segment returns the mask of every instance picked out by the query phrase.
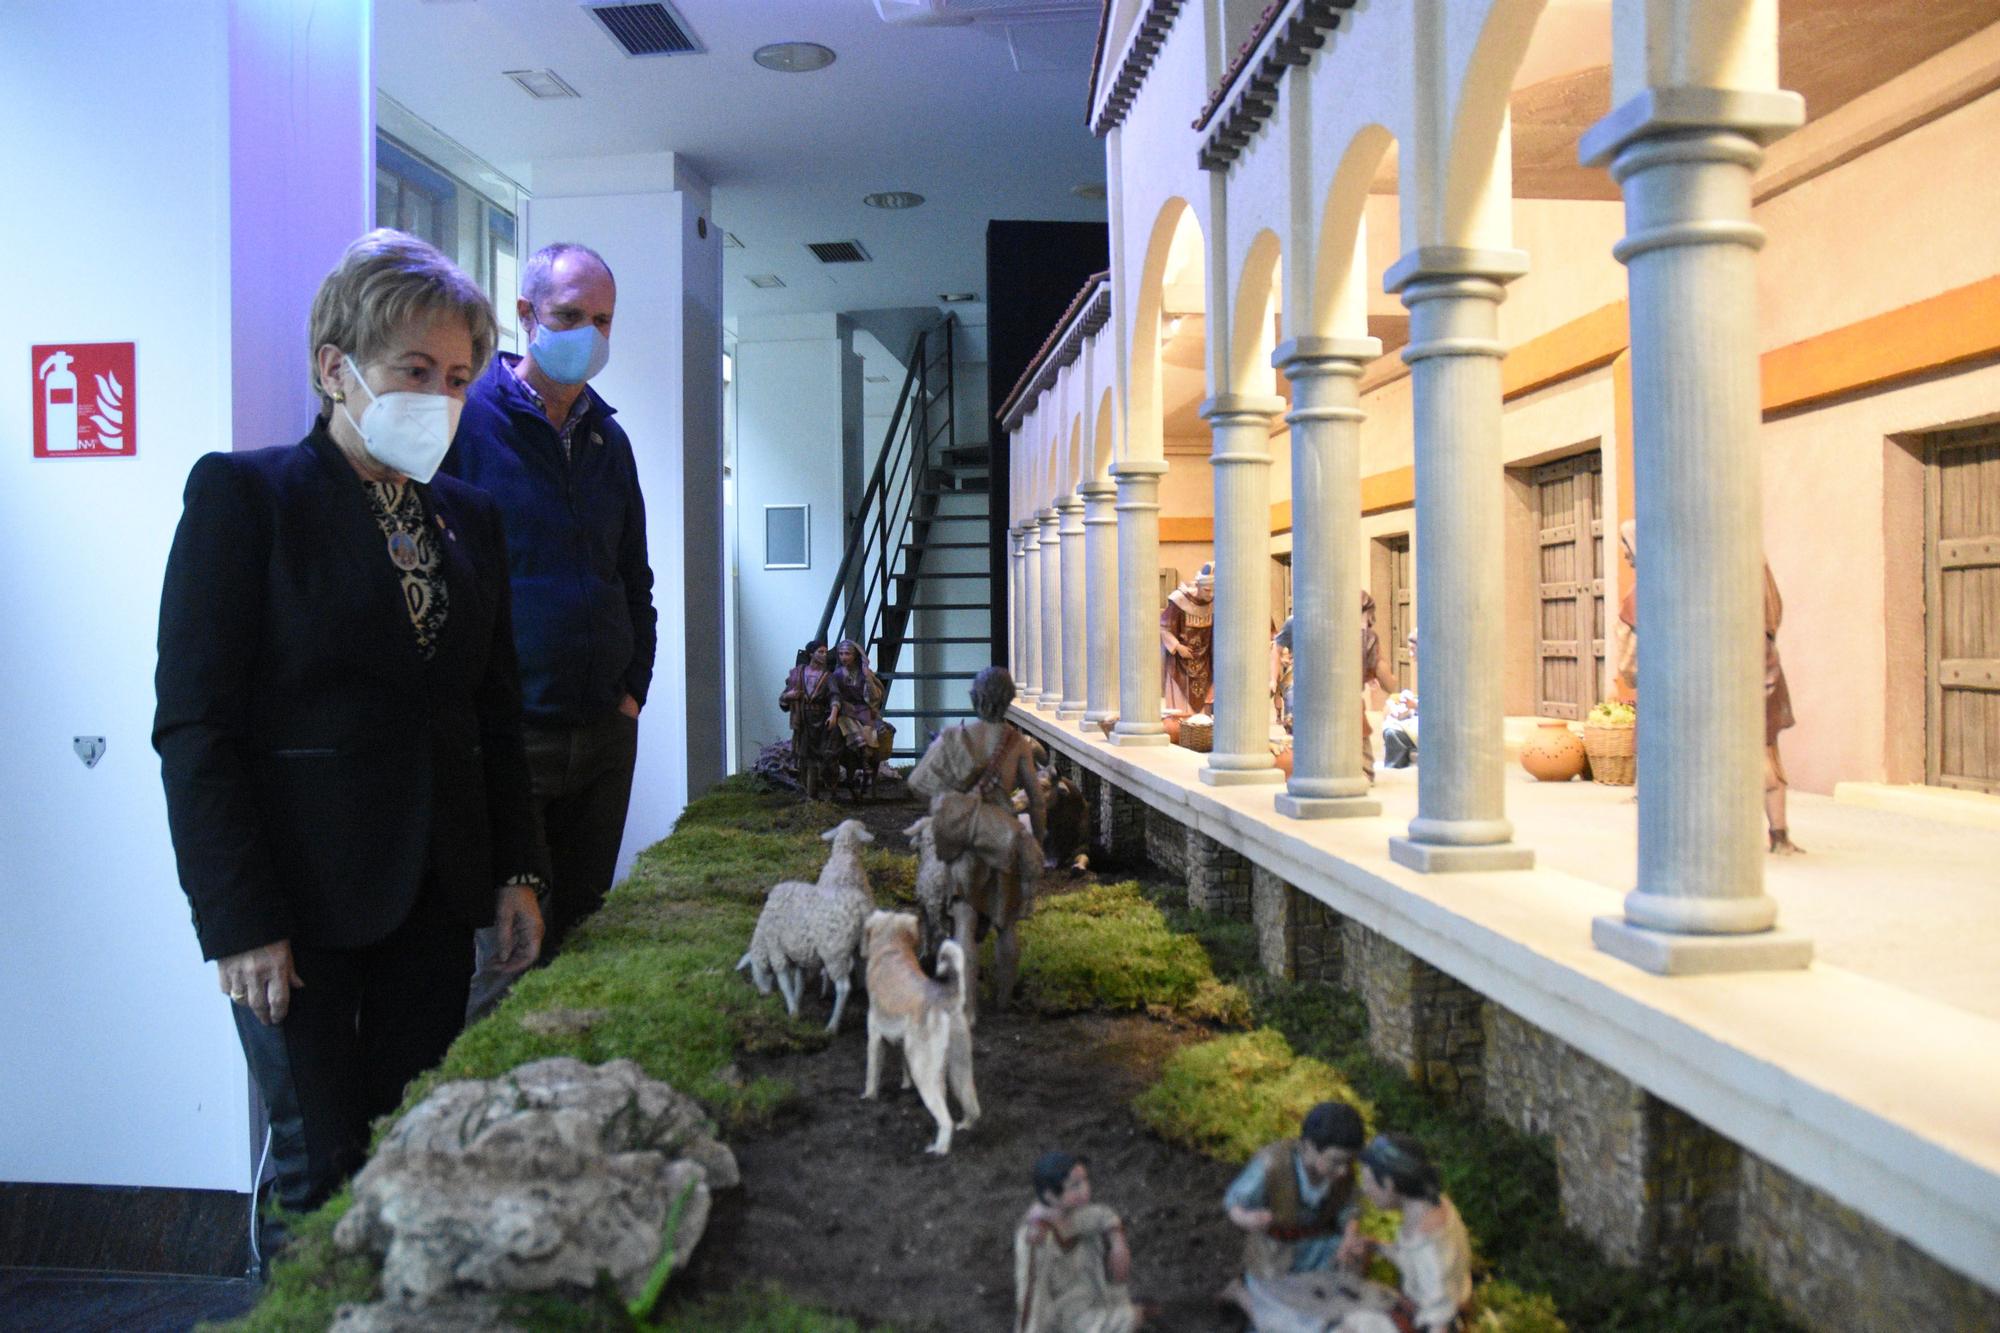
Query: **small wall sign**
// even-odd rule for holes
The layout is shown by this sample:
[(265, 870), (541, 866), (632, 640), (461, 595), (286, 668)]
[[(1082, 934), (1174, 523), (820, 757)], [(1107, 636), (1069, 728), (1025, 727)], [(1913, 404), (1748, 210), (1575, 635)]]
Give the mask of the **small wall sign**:
[(33, 457), (41, 458), (134, 457), (137, 443), (136, 350), (135, 342), (33, 345), (30, 360), (33, 405)]

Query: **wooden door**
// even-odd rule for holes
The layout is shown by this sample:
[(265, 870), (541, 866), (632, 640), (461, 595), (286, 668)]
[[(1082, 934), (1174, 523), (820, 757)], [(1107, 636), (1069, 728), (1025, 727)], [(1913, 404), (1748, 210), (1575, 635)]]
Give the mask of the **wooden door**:
[(1601, 697), (1605, 657), (1603, 525), (1600, 510), (1601, 457), (1595, 450), (1535, 468), (1529, 476), (1536, 496), (1538, 519), (1538, 608), (1536, 682), (1536, 710), (1540, 716), (1581, 720)]
[(1389, 559), (1388, 607), (1378, 607), (1378, 632), (1386, 639), (1394, 677), (1401, 688), (1417, 690), (1416, 664), (1410, 653), (1408, 639), (1416, 628), (1414, 613), (1414, 580), (1409, 536), (1405, 534), (1384, 539), (1382, 543)]
[(1927, 474), (1926, 561), (1927, 712), (1927, 779), (1931, 784), (2000, 794), (2000, 424), (1942, 433), (1931, 438)]

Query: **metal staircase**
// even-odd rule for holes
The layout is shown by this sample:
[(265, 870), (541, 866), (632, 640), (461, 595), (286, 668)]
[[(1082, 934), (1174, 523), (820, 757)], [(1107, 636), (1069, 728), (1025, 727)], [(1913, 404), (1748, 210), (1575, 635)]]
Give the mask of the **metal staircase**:
[(852, 638), (863, 644), (890, 692), (884, 714), (898, 729), (893, 757), (911, 761), (923, 752), (931, 732), (951, 721), (971, 717), (968, 683), (990, 661), (993, 630), (989, 559), (990, 449), (984, 444), (959, 445), (954, 392), (954, 322), (949, 316), (916, 336), (901, 393), (873, 473), (850, 527), (848, 541), (818, 626), (821, 639)]

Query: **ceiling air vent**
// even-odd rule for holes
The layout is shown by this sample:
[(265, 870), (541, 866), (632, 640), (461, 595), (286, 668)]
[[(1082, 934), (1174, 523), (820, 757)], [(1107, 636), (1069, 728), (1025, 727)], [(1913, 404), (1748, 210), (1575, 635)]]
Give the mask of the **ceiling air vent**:
[(808, 243), (808, 247), (822, 263), (833, 264), (867, 262), (870, 258), (858, 241), (843, 241)]
[(600, 24), (629, 56), (655, 56), (699, 53), (706, 50), (694, 36), (690, 27), (669, 5), (662, 3), (623, 4), (601, 4), (585, 0), (585, 5)]
[(770, 289), (781, 288), (786, 285), (777, 274), (760, 274), (758, 275), (747, 275), (747, 280), (755, 287), (762, 289)]
[(503, 71), (504, 75), (538, 100), (577, 98), (580, 94), (552, 70), (513, 70)]

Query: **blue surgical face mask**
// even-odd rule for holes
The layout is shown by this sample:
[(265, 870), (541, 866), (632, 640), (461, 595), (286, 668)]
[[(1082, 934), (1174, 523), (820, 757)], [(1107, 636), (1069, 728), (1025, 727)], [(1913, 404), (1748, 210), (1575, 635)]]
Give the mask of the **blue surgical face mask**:
[(609, 352), (608, 337), (594, 325), (586, 325), (570, 330), (552, 330), (538, 323), (529, 348), (536, 366), (557, 383), (575, 385), (584, 383), (601, 371), (608, 362)]

